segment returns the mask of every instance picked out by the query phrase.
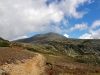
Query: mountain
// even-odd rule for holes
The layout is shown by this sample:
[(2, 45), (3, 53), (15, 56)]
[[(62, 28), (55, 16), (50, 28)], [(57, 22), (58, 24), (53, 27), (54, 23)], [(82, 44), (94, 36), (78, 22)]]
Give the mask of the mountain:
[(9, 41), (7, 40), (6, 40), (0, 37), (0, 42), (6, 41), (7, 42)]
[(29, 46), (25, 48), (32, 51), (34, 51), (46, 54), (58, 55), (62, 55), (72, 57), (75, 61), (83, 63), (91, 63), (93, 65), (100, 65), (100, 40), (98, 39), (77, 39), (67, 38), (61, 35), (56, 33), (50, 32), (51, 33), (41, 34), (40, 34), (33, 36), (29, 38), (24, 39), (16, 40), (16, 42), (28, 43), (31, 45), (27, 45)]
[[(40, 34), (33, 36), (29, 38), (17, 40), (16, 41), (10, 42), (1, 38), (0, 41), (1, 39), (0, 45), (1, 43), (0, 50), (0, 59), (2, 67), (3, 70), (7, 70), (7, 72), (12, 73), (11, 75), (18, 75), (18, 73), (21, 75), (40, 75), (40, 74), (38, 73), (42, 73), (45, 72), (46, 70), (46, 75), (100, 75), (100, 40), (98, 39), (79, 39), (67, 38), (61, 35), (56, 33), (50, 32), (51, 33)], [(32, 61), (30, 55), (31, 52), (33, 57), (35, 55), (32, 53), (35, 53), (39, 55), (43, 55), (43, 58), (40, 57), (42, 56), (36, 56)], [(18, 62), (14, 61), (16, 58), (19, 62), (19, 59), (22, 60), (21, 63), (16, 63)], [(26, 62), (23, 62), (25, 57), (26, 58), (27, 58)], [(2, 64), (3, 63), (8, 65), (4, 66)], [(41, 71), (41, 65), (42, 67), (42, 72), (37, 72), (40, 71)], [(37, 74), (33, 73), (36, 71)], [(41, 74), (41, 75), (45, 75), (45, 74)], [(8, 67), (9, 65), (9, 68), (5, 68)], [(17, 69), (16, 67), (17, 64)], [(40, 64), (42, 63), (42, 65)], [(13, 73), (15, 72), (15, 74)], [(23, 52), (24, 51), (26, 52)], [(30, 53), (27, 53), (28, 52)], [(9, 60), (10, 59), (12, 60)], [(9, 63), (11, 64), (8, 64)], [(15, 64), (12, 64), (13, 63)], [(45, 68), (45, 71), (44, 70)]]
[(38, 34), (29, 38), (22, 39), (16, 40), (14, 41), (19, 42), (28, 43), (37, 42), (51, 41), (56, 41), (54, 40), (58, 41), (65, 40), (67, 38), (59, 34), (51, 32), (48, 33), (44, 34)]

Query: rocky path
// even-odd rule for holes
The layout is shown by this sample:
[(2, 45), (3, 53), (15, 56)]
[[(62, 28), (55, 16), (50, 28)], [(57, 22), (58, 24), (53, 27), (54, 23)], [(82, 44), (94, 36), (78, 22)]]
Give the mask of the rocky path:
[[(2, 69), (9, 75), (45, 75), (45, 58), (40, 54), (35, 54), (35, 56), (33, 55), (30, 54), (32, 53), (24, 52), (26, 53), (22, 52), (23, 55), (23, 53), (27, 55), (24, 56), (20, 55), (21, 51), (20, 50), (17, 54), (17, 52), (12, 50), (12, 51), (9, 49), (10, 51), (15, 53), (14, 55), (16, 56), (13, 56), (13, 59), (16, 60), (16, 63), (10, 61), (10, 63), (6, 63), (8, 60), (6, 60), (11, 58), (9, 57), (13, 55), (13, 53), (11, 53), (9, 56), (7, 53), (7, 57), (3, 62), (7, 64), (5, 64), (1, 65), (0, 68), (1, 69)], [(6, 50), (2, 52), (0, 52), (0, 58), (1, 56), (2, 55), (4, 55), (2, 53), (7, 51), (9, 50)], [(6, 54), (4, 54), (5, 58), (6, 56)], [(18, 53), (19, 55), (20, 56), (17, 55)], [(0, 50), (1, 51), (1, 48)]]

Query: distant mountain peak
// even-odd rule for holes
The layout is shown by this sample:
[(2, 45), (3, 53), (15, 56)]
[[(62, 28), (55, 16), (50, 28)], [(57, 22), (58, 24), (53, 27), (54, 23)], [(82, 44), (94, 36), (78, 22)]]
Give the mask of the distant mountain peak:
[(55, 34), (55, 35), (59, 33), (51, 32), (46, 33), (44, 34), (51, 34), (49, 35)]
[(17, 40), (17, 42), (31, 43), (32, 42), (39, 42), (52, 41), (58, 41), (68, 39), (62, 35), (58, 34), (59, 33), (50, 32), (48, 33), (42, 34), (38, 34), (33, 36), (29, 38)]

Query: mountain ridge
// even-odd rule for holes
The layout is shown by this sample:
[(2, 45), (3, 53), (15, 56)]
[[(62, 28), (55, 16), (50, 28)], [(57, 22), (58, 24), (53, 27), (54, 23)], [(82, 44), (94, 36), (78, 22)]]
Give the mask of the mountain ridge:
[(51, 40), (52, 41), (64, 39), (68, 39), (67, 38), (57, 33), (50, 32), (48, 33), (42, 34), (38, 34), (33, 36), (29, 38), (21, 39), (15, 40), (15, 42), (19, 42), (28, 43), (33, 42), (37, 42), (50, 41)]
[[(42, 54), (46, 59), (46, 61), (47, 62), (43, 63), (47, 65), (43, 67), (46, 67), (46, 73), (49, 73), (46, 75), (51, 75), (51, 72), (54, 75), (71, 74), (80, 75), (78, 74), (85, 75), (89, 72), (90, 73), (94, 72), (95, 73), (99, 73), (98, 75), (100, 74), (100, 40), (98, 39), (73, 39), (67, 38), (61, 35), (53, 33), (47, 33), (45, 34), (39, 34), (32, 37), (31, 37), (32, 39), (28, 38), (28, 40), (26, 38), (26, 42), (21, 41), (11, 42), (4, 40), (0, 39), (3, 40), (0, 42), (1, 46), (5, 47), (5, 49), (4, 47), (5, 51), (7, 46), (8, 47), (14, 50), (19, 50), (28, 51), (30, 52)], [(93, 74), (88, 74), (91, 75)], [(1, 47), (0, 49), (2, 49)], [(7, 55), (6, 53), (5, 55)], [(3, 58), (2, 56), (1, 58)], [(30, 42), (29, 40), (30, 39)], [(20, 55), (20, 52), (19, 53)], [(37, 61), (37, 58), (36, 59)]]
[(45, 54), (45, 53), (48, 54), (48, 53), (53, 55), (57, 55), (61, 54), (65, 56), (73, 57), (76, 61), (84, 63), (84, 62), (89, 63), (91, 60), (91, 64), (96, 65), (97, 62), (99, 66), (100, 64), (100, 40), (98, 39), (77, 39), (67, 38), (61, 35), (54, 33), (45, 33), (47, 34), (42, 34), (36, 35), (30, 38), (23, 40), (19, 40), (15, 42), (19, 42), (32, 44), (26, 48), (32, 51), (36, 51), (41, 53), (41, 52)]

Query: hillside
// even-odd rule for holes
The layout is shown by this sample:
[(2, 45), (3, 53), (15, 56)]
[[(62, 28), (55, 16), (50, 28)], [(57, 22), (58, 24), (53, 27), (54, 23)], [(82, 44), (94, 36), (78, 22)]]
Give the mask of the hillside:
[(0, 47), (9, 47), (10, 45), (9, 41), (5, 40), (4, 39), (0, 37)]
[[(65, 69), (63, 67), (63, 71), (56, 66), (59, 66), (67, 67), (68, 70), (69, 68), (68, 74), (69, 72), (69, 71), (73, 71), (77, 72), (79, 70), (77, 69), (84, 71), (82, 72), (81, 71), (78, 73), (88, 72), (90, 72), (90, 68), (92, 73), (93, 72), (95, 72), (100, 65), (100, 40), (98, 39), (77, 39), (67, 38), (61, 35), (56, 33), (50, 33), (52, 32), (44, 34), (39, 34), (26, 39), (22, 39), (15, 41), (17, 42), (21, 42), (25, 44), (24, 46), (25, 46), (24, 48), (30, 51), (41, 53), (47, 58), (47, 63), (48, 61), (49, 65), (53, 64), (52, 65), (57, 68), (53, 68), (54, 74), (55, 75), (59, 73), (59, 72), (64, 73), (66, 73)], [(70, 63), (70, 67), (68, 64)], [(72, 64), (74, 67), (71, 66)], [(72, 74), (74, 73), (72, 72), (71, 72)], [(75, 67), (76, 65), (76, 69)], [(83, 65), (83, 69), (82, 67)], [(77, 73), (75, 74), (77, 75)]]
[(44, 75), (45, 71), (45, 59), (42, 55), (33, 53), (34, 52), (30, 52), (25, 50), (16, 50), (11, 48), (5, 47), (0, 47), (0, 75)]
[(45, 62), (46, 64), (45, 59), (46, 58), (42, 55), (37, 53), (31, 52), (23, 48), (23, 44), (19, 43), (14, 43), (13, 41), (13, 43), (8, 41), (1, 38), (0, 39), (0, 75), (44, 75), (45, 73)]
[(36, 56), (36, 54), (28, 52), (29, 51), (20, 50), (16, 50), (11, 48), (5, 47), (1, 47), (0, 50), (0, 65), (2, 65), (7, 63), (11, 64), (9, 63), (16, 63), (18, 61), (23, 61), (23, 59), (28, 59), (32, 58)]
[(73, 57), (77, 62), (86, 63), (91, 63), (93, 65), (100, 65), (100, 40), (98, 39), (73, 39), (67, 38), (61, 35), (56, 33), (51, 33), (51, 32), (49, 33), (36, 35), (32, 37), (26, 39), (18, 40), (16, 41), (18, 42), (29, 43), (33, 46), (30, 47), (32, 48), (26, 47), (27, 49), (35, 51), (44, 53), (48, 54), (49, 53), (53, 55), (57, 55), (61, 54), (65, 56)]
[(56, 33), (50, 32), (51, 33), (42, 34), (38, 34), (29, 38), (22, 39), (16, 40), (14, 41), (17, 42), (30, 43), (35, 42), (39, 42), (52, 41), (56, 41), (54, 40), (59, 41), (61, 41), (66, 39), (67, 38), (61, 35)]
[[(31, 70), (33, 72), (29, 75), (33, 74), (34, 75), (33, 71), (31, 69), (31, 68), (35, 67), (35, 69), (40, 71), (40, 67), (36, 68), (36, 67), (34, 64), (28, 71), (25, 69), (26, 67), (25, 68), (26, 63), (28, 65), (32, 63), (37, 63), (38, 57), (39, 54), (41, 56), (42, 55), (45, 57), (41, 58), (39, 56), (39, 60), (38, 62), (42, 62), (43, 67), (43, 71), (41, 73), (46, 71), (46, 75), (99, 75), (100, 73), (100, 42), (99, 44), (100, 40), (98, 39), (86, 39), (88, 40), (82, 39), (77, 39), (67, 38), (61, 35), (56, 33), (50, 33), (52, 32), (44, 34), (39, 34), (26, 39), (22, 39), (11, 42), (8, 41), (3, 39), (2, 42), (0, 42), (2, 44), (6, 43), (10, 45), (9, 46), (1, 45), (0, 49), (1, 49), (3, 53), (0, 54), (1, 58), (0, 59), (4, 64), (5, 66), (5, 64), (10, 57), (13, 57), (14, 60), (12, 62), (12, 59), (8, 64), (12, 70), (7, 69), (5, 70), (10, 72), (12, 71), (16, 72), (14, 75), (17, 75), (17, 71), (20, 75), (23, 73), (25, 73), (22, 75), (27, 75), (31, 72), (29, 70)], [(12, 63), (18, 64), (15, 60), (16, 60), (23, 62), (21, 63), (13, 68), (12, 67), (13, 64)], [(33, 61), (34, 62), (29, 63), (29, 62), (22, 63), (24, 62), (20, 60), (24, 60), (25, 59), (26, 61), (29, 60)], [(32, 56), (36, 61), (31, 60)], [(18, 69), (19, 69), (23, 70), (20, 73)], [(34, 57), (34, 53), (36, 53), (38, 53), (38, 55), (36, 54), (35, 55), (35, 57)], [(6, 54), (4, 54), (7, 50), (8, 53)], [(40, 75), (39, 72), (38, 74), (34, 74), (36, 75)], [(22, 64), (23, 66), (20, 68), (20, 67)], [(28, 72), (24, 72), (24, 70), (27, 71)], [(4, 67), (3, 68), (5, 71)], [(12, 73), (12, 75), (13, 75), (13, 72)], [(2, 43), (3, 41), (4, 43)], [(45, 59), (46, 57), (46, 61)], [(43, 58), (43, 62), (42, 60)], [(24, 69), (22, 68), (24, 67)], [(45, 71), (44, 69), (45, 67)], [(44, 75), (43, 73), (42, 75)], [(2, 64), (1, 65), (2, 67)], [(16, 68), (17, 67), (17, 70)]]

